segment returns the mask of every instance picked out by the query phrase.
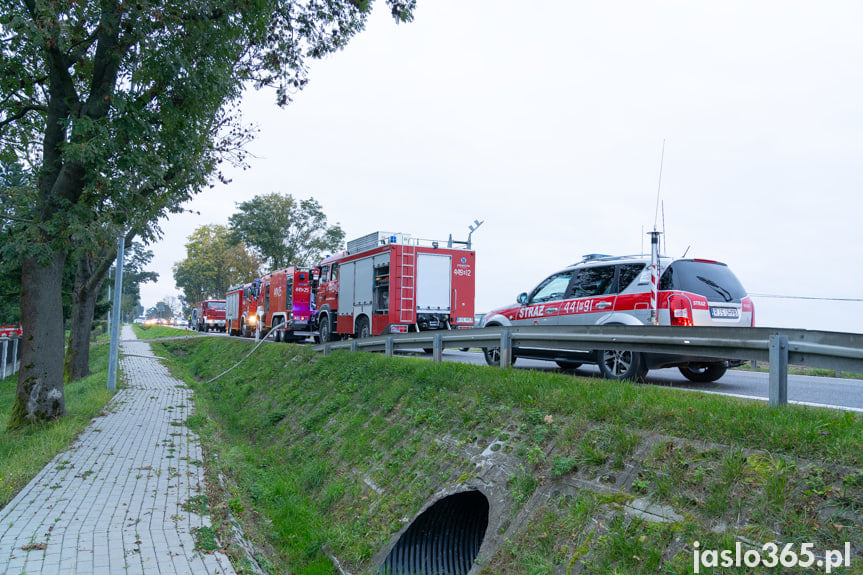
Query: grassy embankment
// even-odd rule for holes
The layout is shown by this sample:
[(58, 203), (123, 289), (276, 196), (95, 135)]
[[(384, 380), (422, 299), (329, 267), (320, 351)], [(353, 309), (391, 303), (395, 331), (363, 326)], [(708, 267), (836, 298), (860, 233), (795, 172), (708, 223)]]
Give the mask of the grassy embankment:
[(0, 507), (4, 506), (57, 454), (68, 448), (80, 432), (96, 417), (100, 415), (113, 394), (107, 390), (108, 355), (109, 347), (105, 345), (91, 347), (90, 358), (91, 375), (81, 380), (66, 384), (64, 388), (67, 415), (60, 420), (28, 427), (22, 430), (11, 432), (6, 430), (7, 420), (14, 401), (18, 375), (9, 376), (0, 382)]
[[(371, 558), (442, 488), (470, 482), (477, 470), (469, 458), (493, 444), (518, 462), (506, 482), (508, 519), (501, 528), (502, 543), (493, 556), (484, 558), (487, 573), (551, 573), (555, 567), (587, 573), (692, 573), (694, 540), (704, 549), (733, 549), (738, 540), (757, 546), (772, 541), (815, 544), (815, 550), (839, 549), (851, 541), (856, 572), (863, 568), (863, 415), (793, 406), (771, 412), (764, 403), (655, 387), (530, 372), (364, 354), (335, 353), (325, 357), (297, 345), (265, 345), (238, 368), (213, 383), (204, 383), (244, 357), (254, 344), (220, 337), (157, 343), (177, 374), (195, 388), (197, 412), (187, 423), (202, 435), (210, 472), (225, 474), (222, 488), (211, 495), (211, 510), (218, 525), (230, 510), (262, 552), (260, 559), (271, 573), (336, 573), (329, 555), (337, 557), (353, 574), (372, 570)], [(674, 523), (650, 523), (624, 512), (623, 505), (642, 498), (675, 510), (682, 518)], [(778, 572), (760, 568), (746, 572)]]
[(202, 335), (197, 332), (182, 328), (155, 325), (149, 326), (141, 324), (133, 324), (132, 327), (136, 335), (140, 339), (153, 339), (170, 337), (191, 336)]

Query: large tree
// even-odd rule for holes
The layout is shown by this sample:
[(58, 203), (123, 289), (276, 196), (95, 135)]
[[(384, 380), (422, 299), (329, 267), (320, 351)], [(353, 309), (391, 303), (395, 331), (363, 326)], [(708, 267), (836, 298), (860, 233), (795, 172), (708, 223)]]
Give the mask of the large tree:
[(237, 239), (254, 248), (267, 263), (269, 269), (285, 268), (292, 265), (306, 267), (317, 263), (325, 252), (333, 253), (342, 250), (345, 234), (338, 224), (330, 226), (320, 204), (313, 198), (297, 200), (290, 195), (270, 194), (256, 196), (251, 200), (238, 204), (238, 212), (229, 218), (232, 235)]
[[(25, 335), (15, 404), (8, 426), (14, 428), (29, 422), (55, 418), (64, 414), (61, 279), (68, 255), (87, 245), (97, 248), (109, 239), (140, 231), (170, 213), (205, 186), (222, 158), (237, 151), (246, 138), (228, 112), (248, 81), (256, 86), (276, 86), (280, 105), (307, 82), (306, 58), (320, 57), (345, 45), (363, 26), (371, 6), (370, 0), (211, 0), (205, 3), (180, 0), (143, 0), (128, 3), (103, 0), (6, 0), (0, 8), (0, 153), (7, 162), (23, 158), (38, 177), (33, 200), (13, 215), (20, 222), (2, 255), (21, 263), (21, 312)], [(397, 21), (409, 21), (415, 0), (387, 0)], [(219, 145), (219, 134), (226, 134), (227, 145)]]
[(241, 243), (232, 242), (228, 228), (220, 225), (206, 225), (198, 228), (188, 239), (186, 246), (187, 255), (185, 259), (175, 264), (173, 269), (176, 286), (183, 292), (183, 300), (189, 307), (199, 301), (210, 298), (223, 299), (231, 285), (249, 281), (260, 276), (261, 260)]

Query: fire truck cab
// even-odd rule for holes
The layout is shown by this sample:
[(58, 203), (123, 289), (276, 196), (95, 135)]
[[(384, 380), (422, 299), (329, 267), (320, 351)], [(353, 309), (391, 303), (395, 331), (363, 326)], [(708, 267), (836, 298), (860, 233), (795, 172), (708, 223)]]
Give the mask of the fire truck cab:
[(323, 260), (315, 269), (315, 285), (316, 324), (322, 341), (329, 341), (338, 336), (364, 337), (389, 333), (402, 333), (440, 329), (471, 328), (474, 322), (475, 272), (475, 252), (469, 249), (453, 248), (453, 242), (413, 239), (409, 235), (378, 232), (348, 242), (346, 253)]
[(205, 300), (197, 303), (192, 311), (192, 328), (200, 332), (215, 330), (224, 332), (226, 323), (225, 316), (225, 300)]
[(272, 272), (261, 279), (261, 295), (258, 300), (256, 325), (259, 337), (264, 337), (271, 329), (276, 328), (274, 338), (276, 342), (302, 340), (313, 334), (309, 331), (312, 325), (314, 312), (311, 305), (311, 272), (290, 267)]
[(251, 336), (257, 328), (258, 314), (257, 316), (258, 300), (261, 293), (261, 280), (257, 279), (252, 282), (232, 286), (226, 294), (226, 330), (229, 335), (241, 335), (245, 337)]

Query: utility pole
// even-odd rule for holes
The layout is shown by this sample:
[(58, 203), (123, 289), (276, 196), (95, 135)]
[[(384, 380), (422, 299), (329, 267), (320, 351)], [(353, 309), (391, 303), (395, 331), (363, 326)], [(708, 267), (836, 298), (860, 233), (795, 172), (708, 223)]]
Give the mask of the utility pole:
[(120, 316), (120, 310), (122, 290), (122, 275), (124, 251), (124, 238), (120, 237), (118, 241), (118, 246), (116, 264), (112, 323), (107, 387), (110, 391), (116, 390), (117, 373), (118, 363)]

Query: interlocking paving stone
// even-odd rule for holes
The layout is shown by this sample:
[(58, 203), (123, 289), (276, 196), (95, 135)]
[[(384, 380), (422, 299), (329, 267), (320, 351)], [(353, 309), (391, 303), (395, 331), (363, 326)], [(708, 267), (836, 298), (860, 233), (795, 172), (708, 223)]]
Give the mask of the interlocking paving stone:
[[(200, 439), (184, 425), (187, 417), (193, 413), (192, 391), (170, 375), (145, 342), (122, 341), (120, 362), (126, 385), (109, 403), (104, 416), (96, 418), (70, 449), (54, 458), (0, 513), (0, 572), (7, 575), (115, 573), (132, 574), (161, 573), (222, 575), (236, 573), (224, 553), (207, 554), (195, 551), (194, 527), (211, 526), (209, 516), (199, 516), (182, 508), (193, 496), (205, 493)], [(124, 325), (122, 339), (135, 340), (133, 329)]]

